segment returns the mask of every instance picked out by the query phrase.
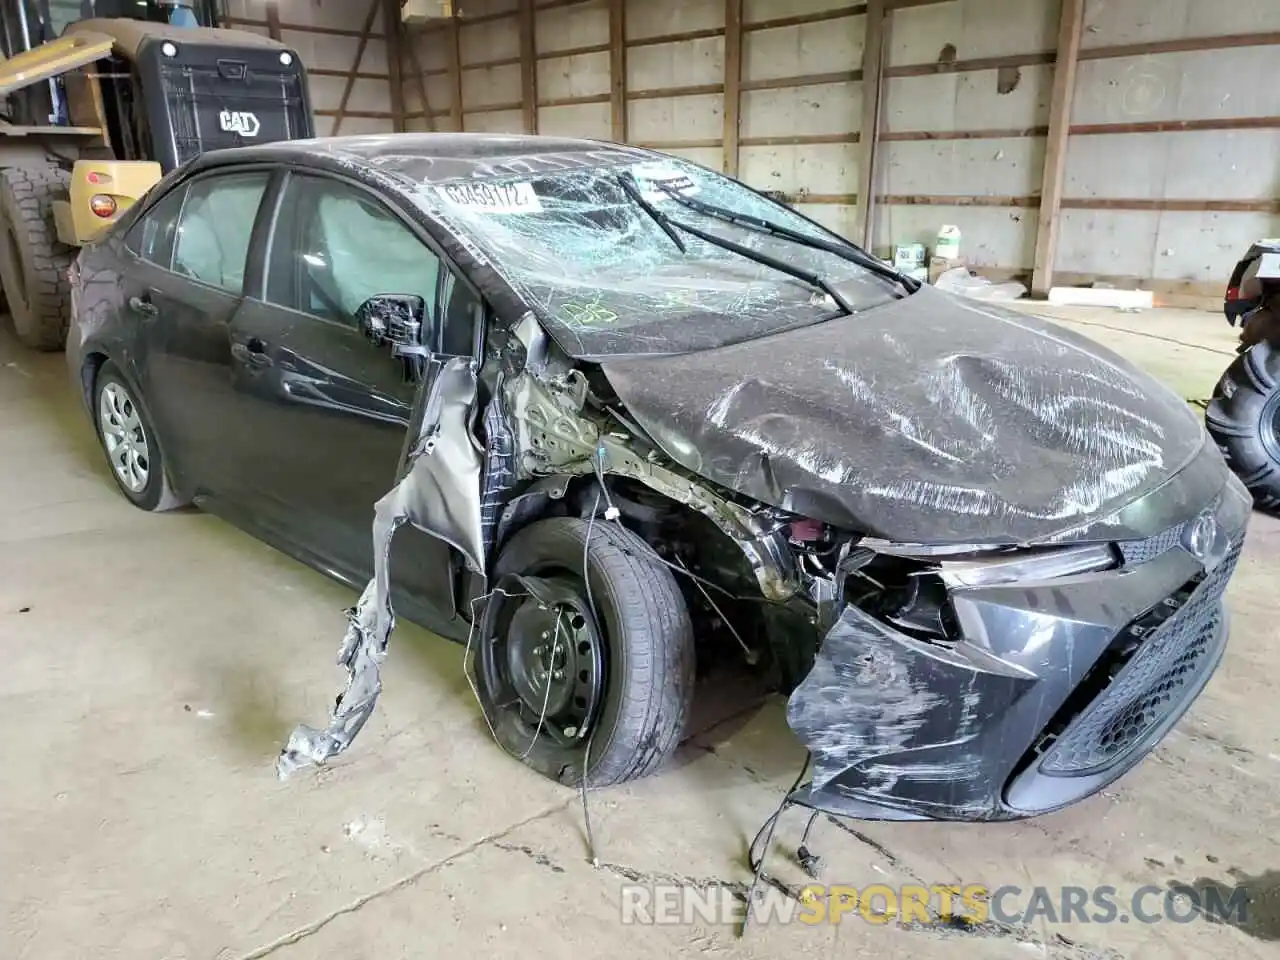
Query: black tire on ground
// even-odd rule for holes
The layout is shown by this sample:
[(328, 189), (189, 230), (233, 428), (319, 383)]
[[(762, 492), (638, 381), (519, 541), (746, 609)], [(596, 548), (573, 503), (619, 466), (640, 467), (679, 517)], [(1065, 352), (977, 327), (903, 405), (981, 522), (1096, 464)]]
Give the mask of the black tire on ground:
[(1280, 345), (1264, 340), (1237, 357), (1220, 379), (1206, 413), (1206, 425), (1231, 467), (1250, 490), (1258, 506), (1270, 510), (1280, 510)]
[[(604, 684), (594, 721), (587, 727), (590, 750), (588, 784), (593, 787), (613, 785), (641, 778), (659, 769), (681, 743), (688, 721), (694, 690), (694, 635), (686, 604), (671, 572), (642, 539), (614, 522), (598, 519), (593, 523), (572, 516), (540, 520), (517, 532), (504, 547), (495, 565), (495, 583), (510, 575), (558, 578), (559, 583), (573, 582), (580, 591), (583, 584), (584, 552), (590, 527), (590, 548), (585, 558), (593, 602), (601, 632)], [(588, 742), (560, 743), (545, 735), (533, 754), (526, 728), (500, 722), (494, 729), (503, 748), (542, 773), (567, 785), (580, 784)], [(477, 668), (477, 690), (487, 716), (499, 714), (494, 691), (482, 669)]]
[(70, 308), (69, 267), (77, 251), (57, 241), (51, 202), (68, 195), (69, 173), (56, 167), (8, 167), (0, 171), (0, 283), (18, 339), (31, 349), (56, 352), (65, 348)]
[[(185, 506), (187, 502), (175, 495), (166, 473), (165, 465), (153, 425), (146, 411), (135, 399), (135, 392), (112, 363), (106, 362), (99, 370), (94, 384), (92, 414), (95, 428), (113, 479), (124, 496), (137, 507), (148, 512), (164, 512)], [(145, 438), (147, 454), (146, 463), (147, 476), (145, 485), (139, 490), (130, 489), (118, 473), (109, 449), (103, 426), (103, 398), (109, 387), (115, 389), (117, 397), (123, 395), (125, 402), (121, 404), (124, 412), (136, 415), (141, 437)]]

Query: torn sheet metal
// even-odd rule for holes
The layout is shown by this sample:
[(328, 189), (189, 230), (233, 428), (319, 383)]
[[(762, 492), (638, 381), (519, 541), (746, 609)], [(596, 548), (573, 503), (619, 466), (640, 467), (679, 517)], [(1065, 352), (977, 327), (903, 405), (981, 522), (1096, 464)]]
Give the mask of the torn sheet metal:
[[(410, 431), (401, 479), (375, 506), (373, 529), (375, 574), (348, 615), (349, 621), (337, 661), (349, 671), (346, 686), (337, 699), (326, 729), (298, 725), (277, 760), (277, 773), (283, 780), (300, 767), (321, 764), (348, 748), (372, 713), (381, 690), (380, 670), (396, 620), (391, 601), (389, 561), (392, 539), (397, 529), (407, 522), (457, 548), (473, 571), (484, 574), (484, 527), (481, 502), (481, 455), (474, 444), (469, 427), (471, 411), (476, 399), (477, 379), (473, 365), (468, 358), (453, 358), (441, 364), (434, 361), (428, 370), (423, 402), (415, 413), (415, 428)], [(438, 575), (452, 575), (444, 569)]]
[(995, 306), (969, 303), (928, 288), (873, 311), (715, 350), (674, 356), (607, 360), (602, 368), (627, 409), (673, 459), (715, 483), (798, 514), (888, 539), (914, 542), (1033, 543), (1072, 532), (1085, 537), (1091, 524), (1157, 488), (1189, 463), (1204, 447), (1203, 428), (1184, 402), (1154, 379), (1098, 345), (1040, 320)]

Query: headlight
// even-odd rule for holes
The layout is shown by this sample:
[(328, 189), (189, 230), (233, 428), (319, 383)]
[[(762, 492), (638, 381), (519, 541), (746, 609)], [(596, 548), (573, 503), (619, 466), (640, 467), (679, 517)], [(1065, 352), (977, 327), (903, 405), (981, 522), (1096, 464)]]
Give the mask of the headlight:
[(1117, 565), (1114, 550), (1106, 544), (1070, 548), (1015, 552), (985, 559), (945, 562), (940, 564), (936, 574), (950, 587), (975, 587), (1006, 583), (1049, 580), (1084, 573), (1111, 569)]
[(973, 545), (944, 545), (899, 544), (886, 541), (863, 539), (856, 545), (883, 554), (933, 562), (929, 569), (920, 572), (936, 574), (948, 587), (973, 587), (1018, 582), (1048, 580), (1083, 573), (1110, 569), (1117, 566), (1117, 555), (1110, 544), (1018, 549)]

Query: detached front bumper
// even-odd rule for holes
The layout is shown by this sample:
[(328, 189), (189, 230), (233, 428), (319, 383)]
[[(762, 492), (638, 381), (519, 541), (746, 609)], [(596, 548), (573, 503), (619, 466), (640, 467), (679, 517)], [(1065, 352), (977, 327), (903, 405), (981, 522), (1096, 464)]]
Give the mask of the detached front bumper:
[[(1124, 567), (1041, 582), (953, 589), (949, 596), (964, 638), (950, 646), (910, 638), (850, 604), (824, 639), (812, 669), (788, 699), (788, 722), (813, 756), (814, 779), (793, 797), (796, 802), (839, 815), (865, 819), (1014, 820), (1050, 812), (1092, 795), (1138, 764), (1187, 710), (1220, 663), (1228, 633), (1222, 597), (1239, 557), (1251, 503), (1236, 480), (1228, 481), (1212, 510), (1146, 541), (1123, 545)], [(1203, 543), (1188, 536), (1194, 522), (1211, 515), (1220, 549), (1201, 558), (1191, 551)]]

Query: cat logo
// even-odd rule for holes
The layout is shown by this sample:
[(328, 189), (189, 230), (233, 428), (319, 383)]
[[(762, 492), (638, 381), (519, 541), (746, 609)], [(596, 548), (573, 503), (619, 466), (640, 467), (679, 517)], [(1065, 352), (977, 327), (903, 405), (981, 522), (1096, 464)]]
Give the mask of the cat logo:
[(260, 122), (254, 113), (245, 111), (234, 111), (222, 110), (219, 115), (219, 126), (224, 132), (237, 133), (248, 138), (256, 137), (260, 129)]

